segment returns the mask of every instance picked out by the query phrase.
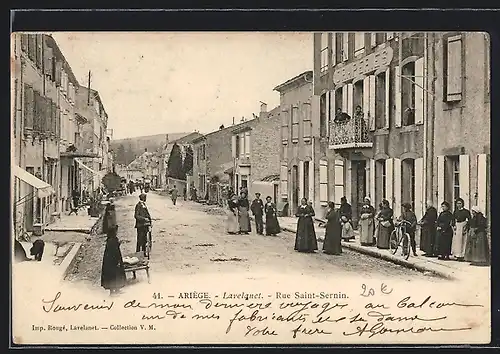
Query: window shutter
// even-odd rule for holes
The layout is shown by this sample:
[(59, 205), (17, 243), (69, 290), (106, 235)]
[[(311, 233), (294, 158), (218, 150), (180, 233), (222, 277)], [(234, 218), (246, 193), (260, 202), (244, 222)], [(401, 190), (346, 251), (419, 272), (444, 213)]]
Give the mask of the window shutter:
[(421, 58), (415, 61), (415, 124), (423, 124), (424, 120), (425, 111), (424, 100), (425, 91), (423, 90), (424, 86), (424, 58)]
[(369, 195), (371, 199), (372, 205), (376, 204), (375, 203), (375, 198), (376, 194), (375, 187), (376, 182), (375, 179), (375, 161), (374, 159), (370, 159), (369, 161), (369, 165), (370, 169), (369, 168), (370, 173), (369, 180), (370, 187), (369, 192), (370, 190)]
[(331, 33), (331, 49), (330, 53), (332, 62), (332, 66), (336, 65), (336, 35), (335, 33)]
[(376, 102), (376, 84), (375, 75), (370, 75), (369, 78), (369, 110), (370, 114), (369, 121), (369, 126), (371, 131), (374, 131), (376, 127), (375, 122), (376, 124), (376, 110), (375, 106)]
[(43, 35), (39, 34), (37, 34), (36, 37), (36, 57), (35, 55), (36, 60), (36, 64), (38, 68), (41, 68), (42, 64), (42, 59), (43, 61), (42, 55)]
[(250, 157), (251, 145), (251, 139), (250, 132), (246, 132), (245, 135), (245, 153), (246, 157)]
[(402, 125), (401, 103), (402, 99), (401, 86), (401, 71), (400, 66), (396, 66), (395, 68), (395, 72), (396, 74), (394, 79), (395, 81), (395, 96), (394, 94), (395, 100), (395, 126), (397, 127), (401, 127)]
[(393, 199), (393, 159), (390, 158), (386, 160), (386, 192), (385, 199), (389, 201), (389, 205), (392, 205)]
[(349, 33), (345, 32), (346, 33), (342, 33), (342, 61), (346, 61), (348, 60), (349, 52)]
[(48, 47), (49, 46), (44, 45), (44, 74), (50, 76), (52, 80), (52, 68), (53, 52), (52, 48)]
[(469, 210), (470, 207), (470, 188), (469, 184), (470, 178), (470, 168), (469, 155), (459, 155), (459, 189), (460, 196), (464, 201), (464, 207)]
[(402, 179), (401, 170), (401, 160), (396, 158), (394, 158), (393, 168), (394, 170), (394, 188), (393, 192), (394, 198), (393, 196), (394, 204), (394, 214), (397, 218), (401, 215), (401, 202), (402, 204), (401, 198), (402, 192), (401, 177)]
[(330, 90), (330, 117), (329, 126), (335, 117), (336, 111), (336, 90), (332, 90), (331, 92)]
[(239, 136), (240, 150), (240, 154), (239, 158), (243, 158), (245, 155), (245, 138), (244, 134), (240, 134)]
[(281, 181), (281, 194), (283, 197), (287, 197), (288, 195), (288, 171), (286, 163), (285, 165), (281, 165), (280, 177)]
[(299, 161), (298, 167), (299, 177), (299, 181), (298, 179), (297, 184), (299, 191), (299, 200), (303, 198), (304, 196), (303, 184), (304, 178), (304, 163), (303, 161)]
[(487, 215), (487, 187), (488, 189), (487, 180), (487, 174), (488, 169), (487, 164), (487, 154), (479, 154), (477, 157), (477, 176), (478, 174), (477, 183), (477, 205), (485, 216)]
[(23, 52), (27, 52), (28, 46), (28, 35), (26, 34), (21, 34), (21, 48)]
[(342, 88), (342, 112), (347, 112), (348, 110), (348, 85), (344, 85)]
[(423, 181), (424, 179), (423, 158), (416, 158), (415, 161), (415, 183), (414, 187), (415, 191), (415, 198), (414, 202), (415, 208), (415, 212), (417, 219), (421, 219), (423, 216), (424, 207), (423, 203), (424, 195)]
[(352, 117), (353, 115), (353, 85), (354, 84), (351, 83), (347, 84), (347, 111), (348, 115)]
[(33, 125), (34, 103), (34, 93), (32, 87), (29, 86), (25, 84), (24, 87), (24, 129), (28, 129), (32, 130), (33, 129)]
[(320, 202), (323, 203), (328, 202), (328, 165), (326, 160), (320, 160), (319, 178), (320, 182)]
[[(325, 113), (326, 119), (325, 118), (326, 130), (326, 136), (330, 135), (329, 134), (329, 124), (330, 120), (331, 104), (331, 93), (332, 92), (328, 91), (326, 93)], [(306, 120), (307, 120), (305, 115), (303, 115), (303, 119)], [(307, 136), (304, 131), (304, 137), (306, 137)], [(307, 137), (310, 137), (310, 133), (309, 136)], [(305, 114), (305, 109), (304, 112)]]
[(390, 113), (391, 109), (390, 102), (390, 78), (391, 80), (390, 72), (390, 68), (388, 68), (385, 73), (385, 111), (384, 128), (389, 128), (390, 124)]
[(233, 159), (236, 158), (236, 135), (232, 135), (232, 157)]
[(437, 204), (440, 205), (444, 200), (445, 202), (445, 156), (441, 155), (437, 157), (437, 178), (438, 196), (438, 200)]
[(62, 64), (60, 61), (56, 61), (56, 62), (55, 81), (57, 86), (61, 86), (61, 78), (62, 68)]
[(461, 100), (462, 96), (462, 80), (463, 76), (462, 65), (462, 38), (461, 34), (456, 36), (452, 36), (447, 39), (447, 70), (446, 93), (446, 97), (447, 101), (456, 101)]
[(309, 184), (308, 188), (309, 190), (308, 192), (310, 201), (314, 201), (315, 200), (314, 193), (314, 183), (315, 179), (314, 172), (314, 162), (315, 161), (311, 160), (308, 165), (309, 166), (308, 170), (309, 168), (308, 174), (309, 172), (309, 181), (308, 179)]
[(374, 32), (372, 32), (370, 36), (370, 40), (371, 46), (372, 48), (376, 47), (377, 43), (376, 42), (376, 33)]
[(363, 79), (363, 109), (366, 121), (371, 122), (371, 116), (373, 113), (371, 112), (370, 103), (370, 76), (368, 76)]

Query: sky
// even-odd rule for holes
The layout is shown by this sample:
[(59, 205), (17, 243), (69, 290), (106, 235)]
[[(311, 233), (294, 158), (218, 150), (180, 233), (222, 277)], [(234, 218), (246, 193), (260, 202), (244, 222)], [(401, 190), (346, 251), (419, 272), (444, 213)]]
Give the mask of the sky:
[(207, 133), (218, 129), (221, 124), (230, 125), (234, 116), (237, 123), (243, 117), (249, 119), (260, 111), (260, 100), (268, 104), (268, 111), (279, 105), (279, 93), (272, 88), (299, 74), (313, 68), (313, 33), (273, 32), (234, 32), (230, 33), (200, 32), (117, 33), (109, 32), (79, 33), (59, 32), (52, 34), (81, 85), (87, 85), (89, 69), (91, 73), (91, 87), (99, 92), (109, 117), (108, 128), (113, 130), (113, 139), (168, 133), (197, 131)]

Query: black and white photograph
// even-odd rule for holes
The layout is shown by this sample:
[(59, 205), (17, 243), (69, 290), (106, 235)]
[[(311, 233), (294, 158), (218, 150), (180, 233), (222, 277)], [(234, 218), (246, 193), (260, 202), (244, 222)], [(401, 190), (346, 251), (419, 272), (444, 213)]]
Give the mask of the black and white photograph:
[(487, 32), (12, 32), (11, 37), (11, 245), (12, 338), (14, 344), (140, 345), (371, 344), (488, 344), (491, 339), (491, 263), (490, 38)]

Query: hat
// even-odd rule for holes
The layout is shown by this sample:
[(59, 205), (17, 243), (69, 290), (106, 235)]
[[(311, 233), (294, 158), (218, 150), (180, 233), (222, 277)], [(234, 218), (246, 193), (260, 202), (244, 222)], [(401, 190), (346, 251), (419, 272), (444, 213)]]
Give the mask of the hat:
[(257, 196), (260, 196), (262, 194), (258, 192), (254, 194)]
[(470, 209), (473, 211), (477, 213), (480, 213), (481, 211), (479, 207), (480, 206), (475, 205), (477, 206), (474, 206)]
[(364, 198), (364, 200), (369, 202), (370, 204), (371, 200), (368, 196)]

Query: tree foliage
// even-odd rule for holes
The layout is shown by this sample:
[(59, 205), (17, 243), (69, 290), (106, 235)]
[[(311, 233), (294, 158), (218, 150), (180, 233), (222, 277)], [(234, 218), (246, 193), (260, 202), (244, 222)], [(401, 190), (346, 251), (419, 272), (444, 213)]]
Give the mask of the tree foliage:
[(185, 175), (189, 175), (192, 176), (193, 162), (193, 151), (191, 146), (189, 146), (186, 148), (186, 152), (183, 163), (183, 171)]
[(185, 180), (185, 174), (183, 170), (183, 164), (181, 150), (177, 143), (174, 143), (169, 158), (167, 168), (168, 166), (167, 177)]

